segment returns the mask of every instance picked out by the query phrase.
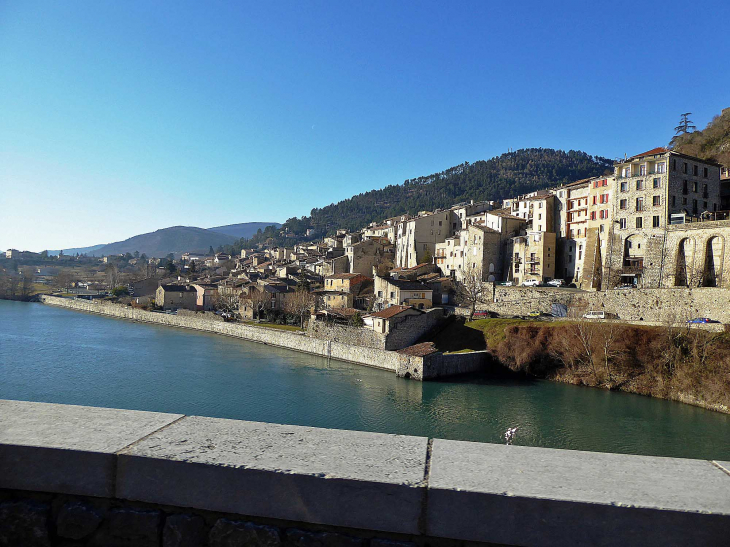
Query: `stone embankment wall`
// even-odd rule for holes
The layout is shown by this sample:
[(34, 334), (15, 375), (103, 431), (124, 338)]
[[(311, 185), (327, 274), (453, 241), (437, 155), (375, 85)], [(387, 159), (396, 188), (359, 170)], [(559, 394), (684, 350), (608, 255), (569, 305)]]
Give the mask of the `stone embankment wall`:
[(393, 351), (353, 345), (347, 343), (311, 338), (304, 333), (258, 327), (237, 323), (211, 321), (197, 315), (187, 316), (153, 312), (105, 302), (80, 300), (42, 295), (40, 299), (45, 304), (114, 317), (221, 334), (251, 341), (391, 371), (402, 377), (408, 372), (411, 379), (424, 380), (453, 375), (449, 367), (462, 373), (480, 370), (486, 363), (486, 356), (482, 363), (476, 363), (473, 357), (460, 357), (468, 354), (457, 354), (455, 358), (443, 363), (443, 368), (438, 370), (432, 365), (424, 375), (423, 357), (401, 355)]
[(408, 316), (391, 325), (391, 330), (387, 333), (380, 333), (371, 329), (341, 325), (332, 325), (322, 321), (310, 321), (308, 329), (308, 335), (314, 338), (364, 347), (387, 350), (398, 350), (411, 346), (422, 337), (444, 321), (444, 314), (443, 309), (437, 308), (420, 315)]
[(335, 430), (136, 411), (0, 400), (0, 546), (229, 547), (235, 545), (393, 547), (462, 547), (466, 545), (577, 546), (726, 546), (730, 531), (730, 462), (651, 457), (499, 445), (353, 431)]
[(550, 312), (552, 303), (559, 303), (588, 310), (597, 310), (615, 314), (622, 320), (662, 323), (672, 321), (680, 323), (695, 317), (707, 317), (725, 323), (730, 323), (730, 290), (717, 288), (628, 289), (624, 290), (610, 290), (603, 292), (581, 292), (550, 288), (506, 287), (498, 286), (493, 289), (493, 301), (479, 305), (478, 309), (494, 311), (501, 314), (524, 315), (531, 311)]

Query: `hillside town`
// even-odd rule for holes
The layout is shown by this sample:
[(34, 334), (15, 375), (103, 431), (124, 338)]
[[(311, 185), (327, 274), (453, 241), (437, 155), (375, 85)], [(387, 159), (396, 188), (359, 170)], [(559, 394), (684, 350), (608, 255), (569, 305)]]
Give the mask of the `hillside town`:
[[(465, 305), (471, 285), (488, 283), (518, 287), (550, 286), (558, 290), (598, 291), (682, 287), (730, 287), (730, 261), (725, 250), (730, 233), (730, 171), (721, 165), (663, 148), (656, 148), (616, 162), (613, 173), (506, 199), (502, 202), (491, 201), (458, 203), (451, 207), (380, 220), (354, 232), (338, 229), (324, 238), (283, 247), (267, 242), (233, 256), (222, 252), (205, 254), (187, 252), (178, 257), (108, 256), (101, 258), (58, 256), (58, 266), (81, 261), (102, 263), (106, 276), (99, 281), (65, 278), (60, 291), (91, 299), (111, 292), (133, 305), (169, 311), (186, 310), (224, 314), (246, 320), (304, 324), (308, 317), (384, 330), (384, 320), (420, 313), (435, 307)], [(34, 282), (52, 284), (59, 267), (33, 269)], [(39, 255), (8, 249), (5, 259), (30, 260)], [(134, 272), (123, 284), (124, 267)], [(471, 298), (476, 307), (478, 294)]]

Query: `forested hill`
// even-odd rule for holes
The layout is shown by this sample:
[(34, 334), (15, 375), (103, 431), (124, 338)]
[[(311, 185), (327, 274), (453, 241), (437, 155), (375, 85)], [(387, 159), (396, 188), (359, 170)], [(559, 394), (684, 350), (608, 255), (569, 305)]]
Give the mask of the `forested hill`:
[(704, 130), (687, 133), (677, 137), (673, 148), (677, 151), (689, 155), (705, 159), (711, 159), (725, 166), (730, 166), (730, 108), (725, 108), (720, 116), (715, 116)]
[(288, 219), (284, 226), (296, 234), (302, 234), (309, 226), (330, 231), (336, 228), (359, 229), (372, 222), (403, 214), (414, 214), (419, 211), (447, 207), (459, 202), (470, 200), (499, 200), (521, 194), (603, 174), (612, 168), (613, 162), (609, 159), (576, 151), (567, 152), (553, 149), (531, 148), (510, 152), (486, 161), (467, 162), (439, 173), (406, 181), (400, 185), (391, 185), (379, 190), (370, 191), (322, 208), (312, 209), (310, 217)]

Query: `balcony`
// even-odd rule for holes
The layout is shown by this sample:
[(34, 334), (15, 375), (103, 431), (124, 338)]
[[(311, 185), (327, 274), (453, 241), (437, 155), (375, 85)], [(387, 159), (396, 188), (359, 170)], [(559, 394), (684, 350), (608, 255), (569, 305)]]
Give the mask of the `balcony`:
[(533, 264), (538, 265), (540, 264), (540, 260), (539, 257), (530, 257), (525, 260), (525, 262), (528, 264)]

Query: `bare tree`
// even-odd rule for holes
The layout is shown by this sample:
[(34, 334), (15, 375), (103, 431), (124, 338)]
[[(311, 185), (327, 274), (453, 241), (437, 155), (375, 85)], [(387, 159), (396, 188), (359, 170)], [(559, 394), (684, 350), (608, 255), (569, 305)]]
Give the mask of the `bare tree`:
[(58, 290), (67, 292), (69, 288), (73, 282), (74, 278), (73, 274), (67, 270), (62, 270), (54, 277), (54, 287)]
[(105, 269), (105, 273), (108, 286), (110, 290), (117, 287), (119, 282), (119, 272), (117, 266), (114, 264), (108, 264)]
[(297, 291), (286, 296), (284, 307), (286, 312), (293, 315), (297, 315), (300, 319), (300, 324), (303, 329), (304, 326), (304, 319), (307, 314), (311, 312), (315, 305), (315, 301), (314, 297), (311, 293), (304, 291)]
[(250, 303), (256, 319), (260, 319), (261, 313), (270, 306), (270, 302), (271, 298), (264, 288), (259, 286), (250, 286), (247, 293), (244, 297), (245, 300)]
[(619, 325), (612, 322), (602, 324), (600, 329), (598, 329), (598, 341), (599, 349), (604, 366), (605, 371), (609, 385), (613, 380), (611, 370), (611, 364), (618, 360), (624, 353), (618, 344), (623, 332), (623, 328)]
[(30, 295), (33, 289), (33, 285), (35, 278), (35, 270), (30, 267), (25, 267), (21, 269), (21, 274), (20, 291), (22, 299), (27, 299)]
[(228, 291), (221, 293), (220, 290), (213, 293), (212, 298), (212, 304), (214, 309), (233, 315), (238, 313), (240, 304), (240, 293), (236, 293)]
[(469, 320), (472, 321), (477, 304), (483, 302), (486, 294), (486, 287), (482, 279), (482, 271), (480, 267), (476, 267), (471, 264), (467, 264), (462, 273), (461, 280), (456, 282), (456, 294), (457, 300), (460, 304), (468, 306), (470, 310)]

